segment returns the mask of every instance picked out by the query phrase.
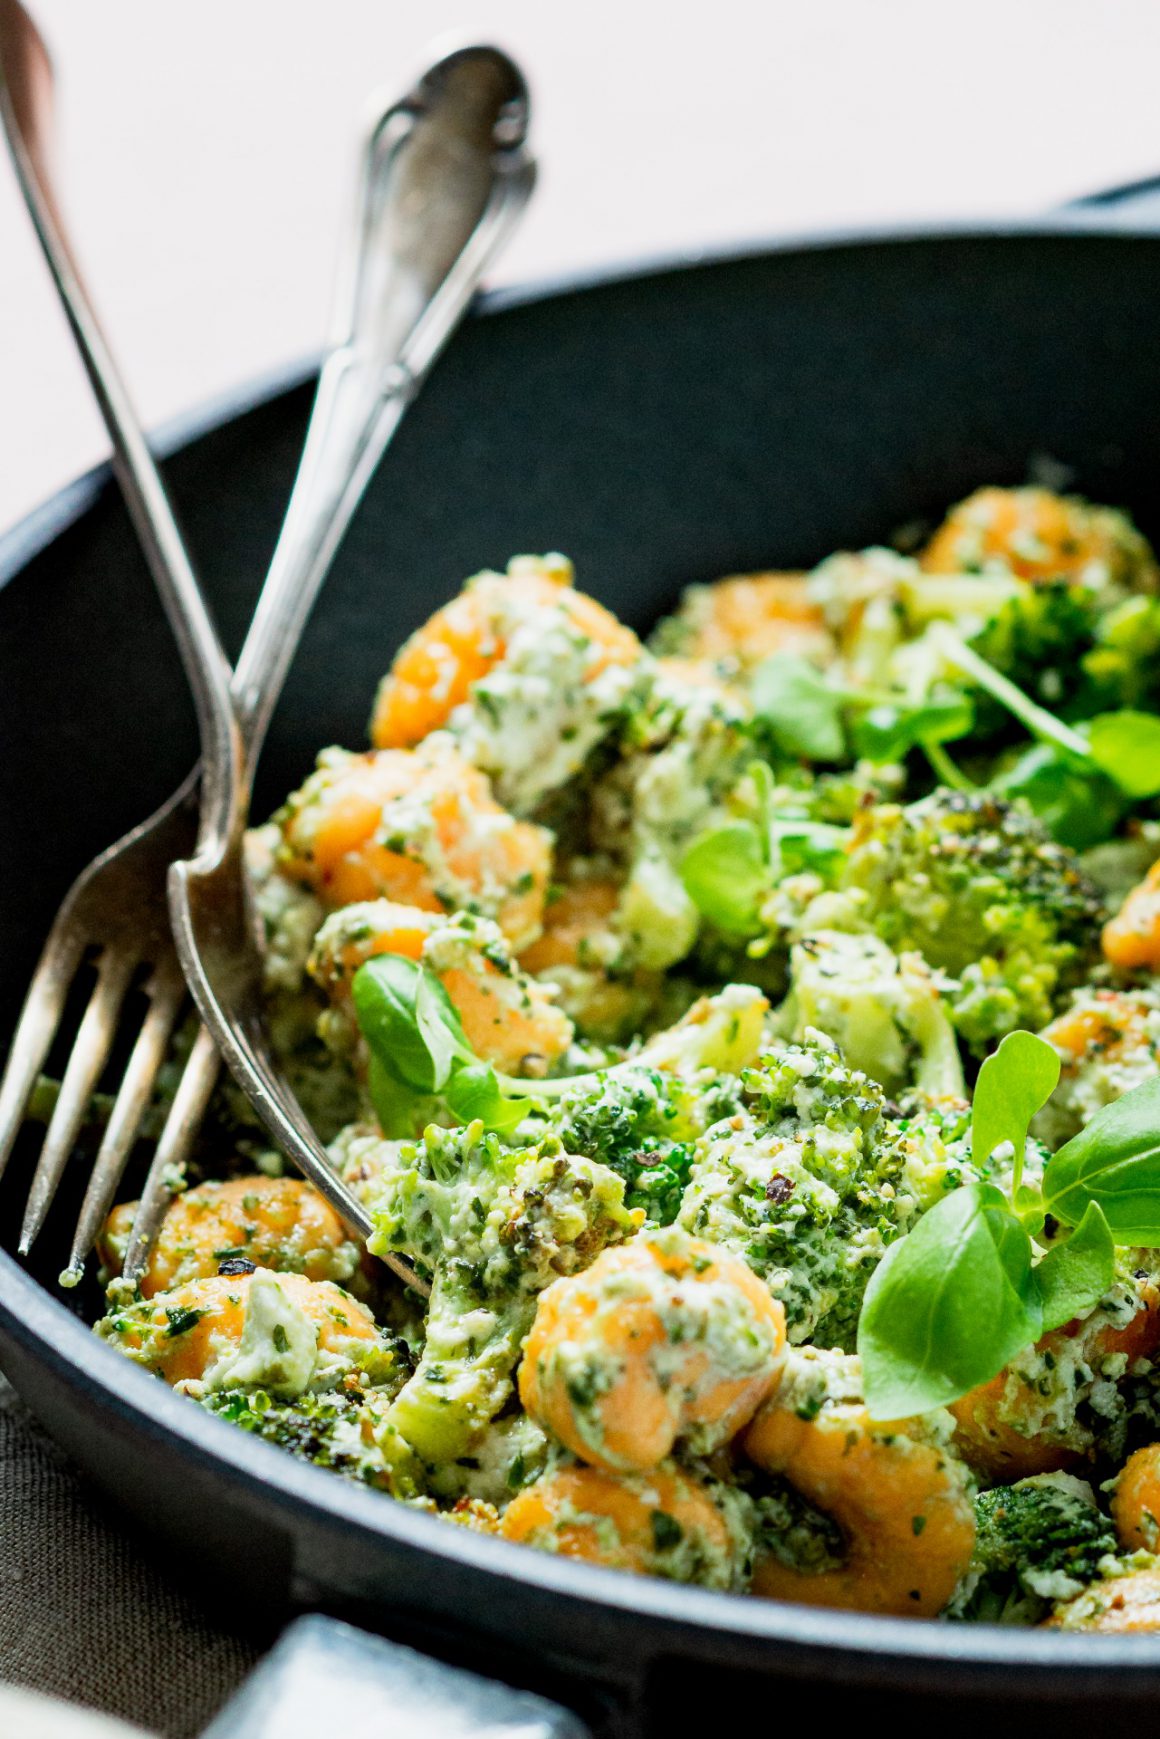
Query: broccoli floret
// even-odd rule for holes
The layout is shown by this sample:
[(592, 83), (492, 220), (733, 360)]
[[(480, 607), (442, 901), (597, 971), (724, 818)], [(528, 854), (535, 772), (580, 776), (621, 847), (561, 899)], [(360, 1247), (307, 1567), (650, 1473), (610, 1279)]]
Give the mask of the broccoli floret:
[(1137, 595), (1126, 599), (1099, 619), (1094, 645), (1082, 658), (1084, 685), (1079, 716), (1125, 707), (1155, 710), (1160, 706), (1160, 597)]
[(1053, 841), (1029, 810), (982, 793), (965, 794), (942, 789), (908, 807), (882, 806), (857, 817), (845, 876), (846, 886), (865, 892), (864, 918), (895, 952), (915, 950), (932, 966), (957, 980), (947, 997), (948, 1014), (957, 1031), (978, 1054), (1013, 1028), (1045, 1026), (1062, 992), (1080, 980), (1096, 954), (1105, 905), (1071, 853)]
[(371, 1207), (375, 1228), (369, 1247), (379, 1255), (394, 1251), (407, 1255), (432, 1288), (420, 1365), (385, 1414), (386, 1434), (397, 1435), (431, 1469), (445, 1468), (468, 1452), (512, 1393), (512, 1374), (535, 1313), (537, 1294), (558, 1276), (583, 1269), (606, 1247), (634, 1233), (643, 1218), (624, 1207), (624, 1181), (603, 1165), (567, 1152), (553, 1136), (531, 1147), (506, 1149), (477, 1123), (456, 1132), (430, 1127), (420, 1143), (390, 1144)]
[(675, 1219), (689, 1175), (697, 1139), (711, 1125), (740, 1109), (740, 1084), (735, 1076), (715, 1075), (694, 1084), (670, 1073), (630, 1064), (598, 1076), (590, 1090), (577, 1090), (560, 1101), (549, 1126), (569, 1151), (601, 1162), (626, 1181), (625, 1205), (643, 1210), (649, 1222), (666, 1227)]
[(977, 1181), (981, 1174), (971, 1161), (970, 1142), (971, 1107), (965, 1098), (930, 1099), (914, 1093), (887, 1107), (887, 1115), (876, 1131), (879, 1150), (878, 1168), (884, 1184), (894, 1190), (896, 1215), (903, 1230), (908, 1230), (916, 1218), (962, 1184)]
[(1113, 1524), (1097, 1509), (1089, 1484), (1064, 1473), (1048, 1473), (982, 1492), (975, 1501), (976, 1543), (973, 1561), (949, 1608), (949, 1617), (992, 1623), (1029, 1625), (1041, 1622), (1055, 1601), (1072, 1597), (1099, 1574), (1102, 1560), (1117, 1550)]
[(727, 985), (717, 996), (699, 998), (675, 1025), (653, 1035), (634, 1057), (611, 1068), (552, 1084), (562, 1089), (558, 1098), (548, 1095), (541, 1125), (560, 1140), (568, 1151), (610, 1167), (629, 1187), (624, 1203), (662, 1226), (673, 1221), (688, 1177), (696, 1139), (713, 1124), (737, 1112), (740, 1102), (739, 1072), (758, 1055), (768, 1003), (760, 991), (749, 985)]
[(758, 1066), (743, 1073), (744, 1112), (708, 1131), (698, 1143), (677, 1223), (741, 1255), (784, 1304), (790, 1340), (852, 1345), (862, 1294), (879, 1257), (900, 1231), (895, 1186), (882, 1187), (874, 1138), (883, 1114), (884, 1096), (876, 1083), (845, 1065), (836, 1047), (820, 1033), (808, 1031), (803, 1042), (763, 1056)]
[(742, 1072), (744, 1096), (762, 1133), (801, 1140), (807, 1163), (831, 1186), (840, 1187), (856, 1172), (868, 1138), (881, 1116), (884, 1101), (881, 1089), (863, 1073), (847, 1066), (838, 1047), (821, 1032), (807, 1030), (801, 1043), (763, 1054), (757, 1065)]
[[(997, 1158), (978, 1167), (972, 1162), (970, 1137), (971, 1107), (966, 1098), (930, 1098), (917, 1092), (888, 1105), (885, 1118), (876, 1130), (876, 1169), (884, 1193), (893, 1192), (895, 1214), (903, 1231), (911, 1228), (914, 1220), (959, 1186), (988, 1179), (1009, 1190), (1014, 1160), (1009, 1150), (999, 1149)], [(1022, 1177), (1030, 1185), (1039, 1183), (1048, 1154), (1042, 1143), (1029, 1135), (1025, 1145)]]
[[(1150, 596), (1117, 597), (1114, 592), (1102, 595), (1085, 585), (1061, 580), (1020, 587), (972, 640), (973, 648), (1030, 696), (1066, 718), (1081, 719), (1121, 707), (1150, 708), (1160, 696), (1160, 678), (1156, 661), (1160, 646), (1160, 599)], [(985, 735), (1004, 729), (1009, 719), (994, 703), (979, 695), (975, 733)]]
[(623, 865), (624, 881), (616, 925), (624, 943), (624, 963), (661, 971), (684, 959), (696, 941), (700, 917), (682, 882), (678, 867), (690, 843), (718, 815), (753, 757), (751, 725), (744, 701), (719, 683), (695, 683), (657, 664), (644, 703), (627, 717), (620, 738), (620, 759), (597, 780), (591, 795), (595, 846)]
[(958, 1046), (935, 979), (918, 954), (897, 955), (875, 934), (823, 929), (806, 933), (791, 949), (791, 993), (779, 1016), (784, 1035), (799, 1041), (810, 1026), (825, 1033), (837, 1043), (849, 1065), (868, 1074), (893, 1095), (913, 1087), (932, 1097), (962, 1097), (964, 1084)]
[(849, 826), (860, 811), (875, 804), (897, 800), (905, 785), (905, 770), (898, 764), (877, 764), (861, 760), (848, 770), (820, 774), (802, 794), (811, 819), (834, 826)]
[[(1100, 614), (1100, 598), (1087, 586), (1061, 580), (1018, 588), (970, 643), (978, 653), (1025, 692), (1052, 711), (1085, 717), (1074, 705), (1085, 689), (1084, 657), (1093, 647)], [(990, 736), (1007, 729), (1011, 715), (980, 693), (976, 698), (975, 735)]]

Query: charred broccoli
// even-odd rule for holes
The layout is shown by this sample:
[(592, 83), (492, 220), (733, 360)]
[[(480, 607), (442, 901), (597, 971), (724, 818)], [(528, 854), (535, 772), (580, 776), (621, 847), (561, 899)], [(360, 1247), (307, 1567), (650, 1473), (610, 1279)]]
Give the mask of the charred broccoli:
[(389, 1488), (395, 1487), (382, 1453), (373, 1438), (374, 1426), (390, 1399), (390, 1390), (375, 1390), (369, 1394), (340, 1392), (321, 1395), (305, 1394), (290, 1402), (277, 1399), (264, 1390), (231, 1389), (209, 1393), (201, 1402), (205, 1409), (302, 1459), (335, 1471), (357, 1482)]
[(959, 1033), (976, 1053), (1018, 1026), (1037, 1028), (1047, 1024), (1060, 993), (1081, 980), (1097, 949), (1104, 902), (1069, 851), (1054, 842), (1030, 811), (982, 792), (966, 794), (941, 788), (907, 808), (891, 805), (864, 812), (855, 822), (844, 882), (867, 896), (862, 915), (895, 952), (918, 951), (933, 968), (952, 975), (957, 984), (947, 995), (947, 1013)]

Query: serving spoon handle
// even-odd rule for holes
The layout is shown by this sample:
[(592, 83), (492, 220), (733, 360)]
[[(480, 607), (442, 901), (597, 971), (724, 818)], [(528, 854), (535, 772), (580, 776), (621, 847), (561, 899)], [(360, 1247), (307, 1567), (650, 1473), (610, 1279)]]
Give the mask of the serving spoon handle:
[(362, 153), (360, 177), (341, 262), (331, 335), (291, 501), (235, 675), (235, 699), (251, 771), (313, 602), (377, 464), (408, 405), (462, 317), (485, 272), (517, 222), (534, 186), (535, 163), (526, 147), (528, 96), (521, 72), (509, 58), (491, 46), (458, 47), (434, 63), (403, 98), (385, 111), (376, 103)]
[[(399, 102), (376, 109), (363, 146), (358, 193), (342, 265), (334, 335), (324, 361), (304, 452), (284, 524), (234, 678), (235, 703), (244, 741), (243, 761), (220, 775), (230, 789), (230, 806), (203, 813), (195, 855), (169, 868), (169, 911), (179, 960), (208, 1035), (279, 1150), (326, 1197), (356, 1237), (371, 1231), (367, 1211), (336, 1173), (273, 1054), (264, 1019), (261, 954), (246, 883), (243, 848), (253, 772), (268, 724), (315, 597), (385, 447), (411, 399), (462, 318), (483, 274), (521, 215), (534, 184), (534, 162), (526, 146), (529, 95), (519, 67), (494, 46), (458, 47), (435, 62)], [(124, 1264), (127, 1279), (136, 1276), (170, 1198), (166, 1167), (156, 1159), (146, 1181)], [(409, 1286), (428, 1290), (401, 1257), (389, 1252), (383, 1258)], [(207, 1040), (197, 1061), (203, 1074), (212, 1066)]]

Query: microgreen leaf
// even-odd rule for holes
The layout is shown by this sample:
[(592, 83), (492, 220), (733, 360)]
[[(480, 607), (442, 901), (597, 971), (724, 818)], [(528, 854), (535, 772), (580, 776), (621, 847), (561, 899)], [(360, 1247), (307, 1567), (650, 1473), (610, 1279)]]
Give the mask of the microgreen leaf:
[(1008, 1034), (980, 1068), (972, 1104), (971, 1149), (974, 1165), (983, 1167), (1000, 1145), (1010, 1142), (1014, 1157), (1013, 1191), (1018, 1189), (1021, 1178), (1025, 1145), (1030, 1121), (1046, 1103), (1058, 1083), (1061, 1065), (1059, 1056), (1052, 1046), (1031, 1032), (1017, 1031)]
[(701, 835), (684, 854), (680, 873), (687, 893), (701, 914), (727, 934), (745, 938), (760, 932), (759, 907), (769, 885), (770, 872), (763, 835), (753, 823), (741, 821), (726, 823)]
[(1050, 1159), (1044, 1171), (1043, 1192), (1047, 1210), (1066, 1225), (1079, 1226), (1090, 1203), (1096, 1203), (1104, 1213), (1116, 1245), (1160, 1248), (1160, 1080), (1159, 1076), (1141, 1084), (1098, 1112), (1091, 1121)]
[(1078, 1226), (1066, 1240), (1053, 1246), (1033, 1271), (1042, 1302), (1044, 1332), (1061, 1326), (1075, 1317), (1091, 1310), (1107, 1292), (1114, 1279), (1114, 1242), (1105, 1216), (1095, 1201), (1089, 1203)]
[(843, 693), (831, 687), (808, 661), (789, 653), (775, 653), (755, 669), (750, 684), (756, 715), (767, 725), (782, 752), (815, 761), (841, 761), (847, 752), (842, 721)]
[(1093, 760), (1131, 800), (1141, 800), (1160, 794), (1160, 716), (1126, 709), (1121, 711), (1099, 715), (1089, 721), (1085, 727)]
[(1103, 842), (1113, 835), (1125, 809), (1123, 796), (1112, 780), (1095, 766), (1086, 766), (1051, 745), (1034, 743), (1008, 768), (992, 781), (992, 790), (1006, 798), (1023, 798), (1058, 842), (1078, 851)]
[(1016, 1353), (1039, 1338), (1042, 1316), (1038, 1291), (1032, 1279), (1030, 1239), (998, 1190), (987, 1184), (968, 1184), (951, 1192), (920, 1218), (912, 1233), (890, 1247), (868, 1285), (857, 1332), (868, 1411), (877, 1420), (899, 1419), (952, 1402), (995, 1375)]
[(954, 741), (970, 733), (974, 723), (974, 707), (966, 695), (956, 693), (917, 704), (876, 704), (857, 717), (851, 725), (851, 740), (855, 755), (879, 764), (899, 761), (915, 747)]

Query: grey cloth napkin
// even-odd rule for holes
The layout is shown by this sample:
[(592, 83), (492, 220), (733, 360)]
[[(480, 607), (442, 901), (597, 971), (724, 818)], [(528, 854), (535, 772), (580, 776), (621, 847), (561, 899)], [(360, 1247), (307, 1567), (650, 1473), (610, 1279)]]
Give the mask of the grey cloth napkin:
[(0, 1376), (0, 1681), (9, 1681), (112, 1714), (172, 1739), (185, 1739), (200, 1732), (248, 1671), (260, 1652), (255, 1642), (224, 1629), (206, 1604), (191, 1596), (124, 1525), (31, 1419), (9, 1385)]

